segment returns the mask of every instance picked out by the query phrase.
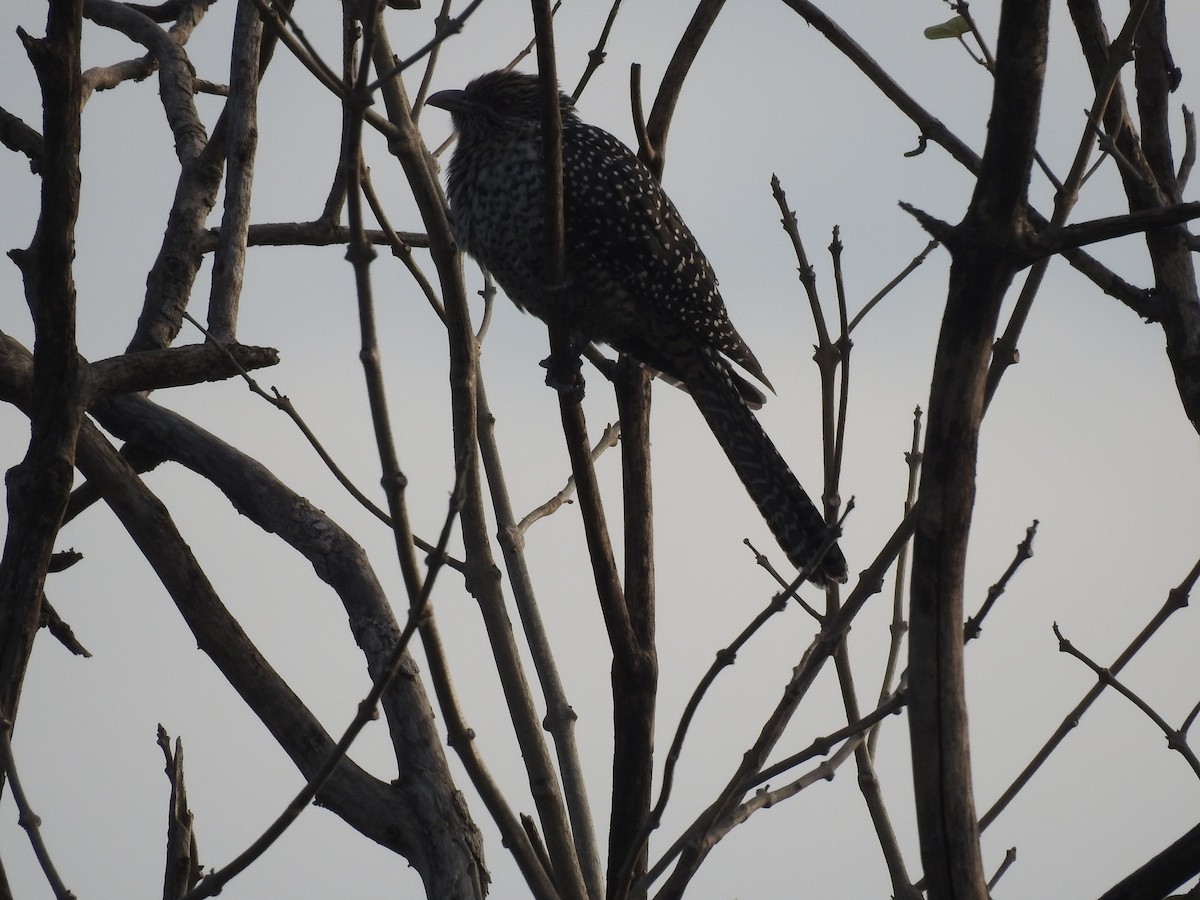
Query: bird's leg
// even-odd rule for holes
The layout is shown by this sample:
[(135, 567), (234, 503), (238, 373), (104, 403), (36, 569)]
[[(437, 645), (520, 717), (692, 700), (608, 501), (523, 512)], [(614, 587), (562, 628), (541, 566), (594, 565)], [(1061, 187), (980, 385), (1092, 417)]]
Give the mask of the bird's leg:
[(551, 332), (551, 354), (540, 362), (547, 371), (545, 381), (548, 386), (562, 393), (576, 393), (581, 400), (584, 394), (585, 384), (581, 369), (581, 352), (587, 344), (568, 332), (561, 343), (555, 340), (552, 327)]
[(581, 355), (588, 342), (570, 326), (569, 299), (564, 285), (552, 291), (560, 296), (544, 307), (547, 313), (545, 317), (549, 330), (550, 354), (541, 364), (547, 369), (546, 384), (560, 393), (575, 394), (578, 400), (582, 400), (585, 386), (582, 374)]

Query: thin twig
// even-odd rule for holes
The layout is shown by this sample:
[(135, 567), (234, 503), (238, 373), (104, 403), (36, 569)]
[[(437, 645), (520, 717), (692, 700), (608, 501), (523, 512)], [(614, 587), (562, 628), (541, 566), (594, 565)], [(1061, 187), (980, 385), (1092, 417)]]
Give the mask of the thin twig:
[[(760, 768), (753, 763), (765, 755), (781, 735), (783, 725), (795, 710), (815, 675), (861, 606), (863, 600), (879, 589), (866, 587), (874, 582), (860, 582), (834, 619), (822, 619), (822, 630), (805, 651), (784, 692), (784, 697), (772, 715), (754, 747), (744, 755), (742, 767), (727, 784), (719, 796), (688, 829), (689, 834), (701, 834), (720, 818), (722, 806), (730, 805), (744, 794), (737, 787)], [(683, 741), (701, 701), (721, 671), (735, 662), (737, 653), (774, 615), (785, 608), (788, 601), (806, 581), (808, 570), (819, 566), (824, 555), (836, 541), (836, 532), (829, 535), (810, 565), (798, 573), (794, 581), (772, 599), (728, 646), (720, 651), (694, 690), (682, 715), (665, 762), (659, 797), (623, 868), (618, 896), (624, 896), (633, 861), (653, 830), (659, 826), (670, 795), (676, 764), (681, 755)], [(640, 890), (657, 879), (685, 847), (681, 843), (674, 851), (665, 855), (639, 879), (633, 890)], [(853, 498), (847, 504), (843, 519), (853, 510)], [(881, 555), (888, 553), (895, 540), (894, 536)]]
[(308, 41), (303, 31), (296, 23), (288, 11), (279, 5), (268, 0), (253, 0), (258, 9), (263, 21), (304, 67), (308, 69), (321, 84), (339, 98), (345, 99), (345, 86), (337, 75), (324, 61)]
[[(554, 513), (565, 504), (569, 503), (575, 492), (575, 477), (573, 473), (568, 478), (564, 487), (552, 497), (525, 515), (515, 526), (514, 530), (523, 542), (523, 536), (534, 523)], [(616, 446), (620, 438), (620, 423), (609, 423), (593, 447), (591, 453), (593, 464), (605, 450)]]
[(1180, 731), (1185, 734), (1188, 732), (1200, 714), (1200, 702), (1198, 702), (1192, 709), (1181, 724)]
[[(768, 557), (760, 551), (748, 538), (744, 538), (743, 543), (755, 557), (755, 563), (762, 568), (774, 579), (781, 589), (786, 590), (791, 586), (789, 580), (784, 578), (773, 565)], [(802, 608), (819, 624), (825, 617), (798, 594), (794, 593), (793, 597)]]
[[(533, 581), (524, 552), (524, 534), (520, 525), (516, 525), (496, 438), (495, 418), (489, 405), (483, 379), (479, 378), (476, 383), (478, 419), (478, 444), (495, 517), (501, 551), (521, 624), (546, 705), (545, 728), (552, 737), (562, 780), (564, 799), (573, 829), (579, 836), (576, 843), (586, 848), (599, 846), (575, 734), (576, 715), (568, 699), (554, 656), (551, 639), (536, 599)], [(532, 837), (533, 825), (531, 821), (525, 826), (532, 845), (544, 853), (540, 840)]]
[(18, 810), (18, 824), (26, 831), (38, 862), (50, 885), (57, 900), (74, 900), (75, 896), (63, 883), (50, 856), (41, 833), (41, 819), (32, 809), (19, 778), (11, 745), (11, 734), (12, 722), (4, 711), (0, 709), (0, 758)]
[(387, 238), (394, 256), (398, 257), (408, 270), (432, 309), (444, 325), (447, 317), (444, 308), (432, 284), (417, 264), (410, 247), (392, 227), (387, 217), (385, 209), (374, 188), (369, 169), (364, 166), (361, 176), (361, 187), (373, 214)]
[[(431, 48), (426, 66), (412, 104), (412, 114), (414, 122), (418, 121), (425, 104), (426, 99), (433, 78), (440, 52), (440, 43)], [(435, 35), (450, 25), (450, 12), (452, 0), (443, 0), (442, 5), (434, 21)]]
[[(845, 441), (845, 431), (848, 414), (850, 381), (850, 356), (853, 344), (850, 338), (844, 275), (841, 262), (843, 247), (838, 226), (834, 226), (832, 240), (829, 247), (832, 263), (837, 303), (839, 335), (829, 356), (830, 374), (828, 396), (823, 392), (822, 414), (823, 418), (823, 443), (826, 449), (825, 457), (826, 463), (823, 497), (826, 520), (836, 518), (840, 500), (839, 489)], [(835, 404), (833, 397), (833, 370), (838, 373), (838, 396)], [(819, 360), (825, 356), (818, 347)]]
[(968, 619), (964, 627), (964, 641), (970, 641), (980, 635), (983, 622), (998, 598), (1006, 589), (1009, 582), (1019, 567), (1033, 555), (1033, 541), (1039, 522), (1035, 518), (1027, 529), (1025, 538), (1018, 544), (1014, 558), (998, 581), (989, 587), (986, 598), (979, 611)]
[(833, 747), (856, 736), (866, 730), (874, 731), (880, 722), (890, 716), (899, 712), (907, 703), (905, 692), (901, 689), (893, 693), (878, 705), (876, 709), (859, 719), (824, 737), (815, 739), (808, 747), (765, 768), (744, 783), (744, 790), (749, 791), (802, 764), (815, 757), (827, 755)]
[[(980, 830), (986, 829), (1018, 794), (1074, 727), (1078, 725), (1084, 714), (1104, 690), (1105, 684), (1099, 683), (1090, 690), (1075, 708), (1068, 713), (1052, 735), (1012, 783), (979, 820)], [(1200, 578), (1200, 559), (1180, 583), (1169, 591), (1165, 602), (1142, 630), (1131, 642), (1108, 669), (1111, 674), (1117, 675), (1175, 612), (1187, 606), (1190, 592)]]
[[(617, 896), (624, 896), (628, 878), (634, 862), (652, 832), (659, 827), (673, 788), (675, 770), (682, 753), (683, 743), (702, 700), (722, 670), (734, 664), (739, 651), (772, 617), (786, 609), (790, 594), (797, 589), (804, 579), (800, 577), (790, 591), (777, 593), (766, 607), (757, 614), (729, 645), (720, 650), (694, 689), (682, 713), (665, 760), (659, 796), (647, 819), (642, 831), (632, 845), (628, 859), (622, 868), (621, 889)], [(646, 884), (652, 883), (673, 857), (667, 856), (642, 877)]]
[(915, 256), (902, 271), (871, 298), (854, 317), (848, 327), (848, 331), (852, 332), (870, 311), (918, 267), (922, 264), (931, 252), (941, 244), (936, 240), (931, 240), (922, 251)]
[[(893, 606), (888, 655), (879, 695), (880, 705), (891, 692), (899, 662), (904, 637), (908, 629), (905, 613), (905, 598), (907, 590), (907, 569), (911, 545), (906, 543), (898, 554), (894, 573)], [(921, 425), (922, 411), (919, 406), (914, 409), (912, 439), (909, 451), (904, 454), (908, 473), (908, 484), (903, 513), (908, 516), (916, 501), (922, 455), (921, 450)], [(868, 749), (871, 755), (875, 755), (881, 729), (875, 728), (868, 739)]]
[(1007, 849), (1004, 859), (999, 866), (987, 884), (989, 891), (994, 889), (996, 885), (1011, 866), (1015, 863), (1017, 856), (1017, 851), (1015, 847)]
[(622, 0), (614, 0), (600, 34), (595, 47), (588, 52), (588, 62), (582, 75), (571, 96), (573, 101), (577, 101), (586, 87), (591, 77), (604, 61), (606, 57), (605, 48), (621, 4)]
[(965, 20), (972, 35), (975, 39), (983, 58), (982, 63), (990, 72), (994, 72), (995, 61), (989, 47), (970, 12), (968, 1), (960, 0), (951, 4), (952, 8)]
[(714, 845), (735, 827), (749, 819), (753, 813), (770, 807), (799, 793), (804, 789), (822, 781), (831, 781), (838, 770), (862, 744), (865, 739), (863, 735), (859, 734), (845, 743), (830, 757), (802, 776), (775, 790), (765, 788), (737, 806), (729, 815), (707, 828), (702, 835), (685, 833), (677, 843), (682, 844), (693, 841), (708, 845)]
[(772, 193), (782, 214), (781, 223), (792, 244), (798, 264), (798, 275), (808, 299), (818, 339), (818, 348), (831, 346), (831, 342), (817, 291), (814, 269), (809, 261), (800, 236), (795, 212), (788, 207), (786, 195), (777, 176), (773, 174), (771, 178)]
[[(738, 767), (716, 799), (700, 816), (710, 824), (720, 819), (735, 807), (741, 795), (735, 790), (751, 773), (759, 770), (782, 735), (784, 729), (849, 627), (868, 599), (881, 590), (884, 574), (894, 561), (902, 545), (911, 537), (916, 517), (910, 513), (898, 526), (871, 563), (859, 573), (858, 580), (835, 616), (825, 623), (817, 639), (805, 652), (779, 702), (766, 721), (757, 740), (743, 755)], [(711, 848), (690, 844), (680, 852), (680, 859), (663, 890), (677, 897)], [(672, 862), (664, 858), (652, 868), (636, 887), (643, 888), (659, 877)], [(854, 504), (852, 497), (846, 506), (847, 514)]]
[(1097, 664), (1065, 638), (1057, 624), (1053, 623), (1053, 630), (1059, 642), (1059, 650), (1077, 658), (1093, 671), (1101, 683), (1111, 687), (1131, 702), (1149, 718), (1163, 733), (1167, 740), (1169, 748), (1178, 752), (1182, 755), (1197, 776), (1200, 777), (1200, 761), (1188, 744), (1184, 733), (1173, 728), (1145, 701), (1122, 682), (1109, 670)]
[(418, 50), (386, 71), (367, 87), (368, 92), (373, 93), (378, 90), (383, 83), (396, 77), (406, 69), (422, 59), (447, 39), (461, 31), (465, 23), (479, 6), (483, 0), (472, 0), (458, 17), (443, 21), (439, 18), (435, 23), (435, 36)]
[[(287, 415), (301, 432), (335, 478), (360, 505), (386, 525), (391, 526), (391, 517), (360, 490), (339, 466), (295, 407), (291, 400), (273, 387), (269, 393), (241, 366), (225, 344), (221, 342), (193, 317), (185, 311), (182, 316), (201, 332), (209, 340), (225, 351), (238, 370), (249, 390)], [(433, 553), (436, 546), (414, 535), (414, 542), (424, 553)], [(447, 558), (447, 565), (457, 571), (464, 571), (464, 562), (453, 558)]]

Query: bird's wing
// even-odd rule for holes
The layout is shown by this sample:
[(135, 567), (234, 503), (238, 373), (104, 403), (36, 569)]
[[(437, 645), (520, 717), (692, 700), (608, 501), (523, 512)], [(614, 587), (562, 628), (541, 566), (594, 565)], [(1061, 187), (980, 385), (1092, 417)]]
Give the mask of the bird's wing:
[[(671, 323), (686, 322), (697, 340), (714, 346), (770, 389), (771, 385), (757, 360), (730, 320), (713, 269), (696, 240), (658, 181), (627, 147), (607, 132), (580, 122), (568, 122), (563, 126), (577, 131), (564, 141), (564, 193), (567, 250), (572, 256), (572, 270), (603, 269), (605, 276), (638, 302), (657, 306)], [(660, 360), (642, 358), (643, 362), (674, 375)], [(639, 356), (632, 347), (626, 351)]]

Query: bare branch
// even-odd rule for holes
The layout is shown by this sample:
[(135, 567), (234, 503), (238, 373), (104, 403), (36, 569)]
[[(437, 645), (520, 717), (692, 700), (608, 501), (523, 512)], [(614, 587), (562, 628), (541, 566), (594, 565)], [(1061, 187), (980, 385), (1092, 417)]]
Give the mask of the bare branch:
[(65, 648), (75, 655), (90, 659), (92, 654), (78, 641), (71, 626), (62, 619), (44, 595), (41, 602), (42, 618), (42, 624)]
[(27, 834), (39, 864), (57, 900), (75, 900), (75, 894), (68, 890), (60, 877), (52, 860), (41, 833), (41, 819), (33, 810), (24, 791), (17, 772), (10, 739), (12, 726), (12, 721), (4, 711), (0, 709), (0, 763), (7, 778), (19, 813), (18, 822)]
[(1195, 115), (1185, 104), (1182, 109), (1185, 131), (1185, 149), (1179, 165), (1176, 180), (1180, 195), (1185, 190), (1195, 162), (1197, 153), (1197, 141)]
[(606, 56), (605, 48), (620, 8), (622, 0), (614, 0), (595, 46), (588, 54), (588, 63), (571, 95), (573, 100), (578, 101), (593, 74), (605, 60)]
[(181, 161), (195, 159), (207, 143), (207, 132), (194, 105), (194, 73), (182, 46), (149, 18), (127, 5), (113, 0), (85, 0), (84, 9), (85, 16), (98, 24), (115, 29), (146, 48), (153, 57), (159, 69), (159, 81), (161, 101), (176, 142), (176, 152)]
[(80, 0), (58, 0), (49, 4), (45, 39), (34, 39), (19, 28), (18, 33), (33, 64), (42, 88), (44, 141), (41, 204), (37, 227), (30, 248), (9, 253), (20, 269), (34, 328), (34, 356), (30, 363), (30, 437), (24, 459), (7, 473), (8, 521), (0, 567), (0, 710), (12, 720), (16, 717), (27, 664), (42, 617), (40, 606), (48, 567), (73, 480), (76, 445), (84, 413), (85, 372), (76, 348), (75, 228), (79, 213), (80, 188), (81, 104), (80, 48), (82, 28)]
[(408, 645), (426, 613), (432, 588), (444, 560), (444, 552), (454, 523), (461, 508), (461, 478), (452, 494), (435, 553), (431, 556), (421, 595), (410, 606), (408, 618), (390, 655), (378, 671), (366, 697), (360, 702), (355, 716), (322, 765), (311, 775), (303, 788), (259, 838), (227, 865), (203, 877), (193, 890), (189, 891), (183, 900), (194, 900), (219, 894), (226, 884), (259, 858), (296, 820), (310, 805), (343, 762), (351, 745), (368, 723), (378, 718), (378, 707), (383, 694), (402, 669), (409, 667)]
[(170, 784), (165, 872), (163, 896), (165, 900), (178, 900), (194, 888), (201, 876), (202, 868), (199, 862), (193, 815), (188, 806), (184, 776), (182, 742), (177, 737), (173, 753), (167, 732), (160, 723), (157, 730), (157, 742), (163, 752), (166, 764), (165, 770)]
[(1187, 743), (1185, 734), (1172, 728), (1149, 704), (1120, 681), (1111, 671), (1100, 666), (1093, 661), (1064, 637), (1056, 622), (1052, 627), (1059, 643), (1059, 650), (1077, 658), (1089, 668), (1104, 685), (1111, 687), (1131, 702), (1149, 718), (1165, 735), (1169, 748), (1180, 753), (1196, 775), (1200, 778), (1200, 761)]
[(1015, 847), (1006, 850), (1004, 859), (998, 867), (996, 871), (988, 881), (988, 886), (989, 890), (993, 890), (1003, 876), (1011, 866), (1015, 863), (1017, 856), (1017, 852)]
[[(532, 525), (541, 519), (551, 515), (564, 505), (570, 502), (575, 492), (575, 477), (572, 473), (568, 478), (563, 488), (551, 498), (525, 515), (515, 526), (515, 536), (508, 538), (514, 547), (524, 543), (524, 535)], [(617, 445), (621, 435), (620, 423), (610, 423), (592, 448), (591, 458), (594, 463), (604, 451)]]
[[(417, 264), (412, 253), (413, 244), (400, 236), (392, 227), (386, 216), (386, 212), (374, 188), (369, 171), (363, 171), (361, 185), (365, 196), (376, 220), (380, 224), (387, 243), (395, 257), (399, 258), (407, 269), (433, 311), (444, 324), (446, 315), (442, 304), (433, 286)], [(364, 229), (364, 235), (371, 244), (375, 242)]]
[(918, 828), (921, 836), (921, 854), (931, 895), (981, 899), (987, 896), (973, 795), (963, 669), (962, 623), (966, 553), (974, 502), (979, 429), (984, 414), (988, 368), (1001, 305), (1018, 266), (1015, 251), (1025, 227), (1027, 191), (1038, 127), (1048, 39), (1049, 2), (1007, 2), (1002, 7), (996, 57), (996, 75), (985, 149), (970, 206), (948, 245), (953, 259), (930, 392), (928, 426), (915, 531), (909, 642), (909, 719)]
[(422, 47), (402, 61), (395, 61), (391, 67), (383, 70), (383, 74), (379, 75), (376, 81), (369, 85), (367, 89), (372, 93), (378, 90), (382, 84), (395, 78), (408, 68), (423, 59), (445, 40), (461, 31), (465, 23), (480, 5), (483, 0), (471, 0), (461, 13), (453, 18), (436, 22), (435, 35)]
[(90, 366), (89, 405), (108, 396), (217, 381), (243, 375), (246, 371), (277, 365), (279, 361), (278, 351), (273, 348), (234, 344), (224, 347), (206, 343), (124, 354), (95, 362)]
[(1200, 217), (1200, 200), (1152, 209), (1140, 210), (1126, 214), (1087, 221), (1071, 225), (1047, 228), (1036, 235), (1030, 242), (1029, 251), (1037, 257), (1058, 253), (1102, 241), (1182, 224)]
[[(535, 595), (533, 580), (524, 553), (524, 521), (517, 525), (509, 496), (494, 427), (495, 420), (488, 402), (482, 378), (478, 383), (479, 437), (480, 450), (498, 530), (498, 541), (512, 588), (514, 600), (546, 704), (545, 728), (552, 736), (562, 778), (564, 798), (573, 828), (580, 832), (584, 846), (598, 847), (583, 769), (575, 736), (576, 713), (570, 704), (554, 656), (550, 634), (543, 620)], [(615, 443), (616, 426), (610, 426), (606, 434), (612, 432)], [(533, 831), (531, 822), (525, 829), (527, 834)], [(531, 840), (536, 850), (540, 842)]]
[[(1104, 690), (1104, 684), (1097, 684), (1085, 696), (1065, 717), (1053, 734), (1014, 781), (980, 819), (980, 831), (986, 829), (1029, 781), (1071, 730), (1078, 725), (1084, 714)], [(1150, 621), (1108, 668), (1113, 675), (1119, 673), (1165, 623), (1173, 613), (1187, 606), (1190, 593), (1200, 578), (1200, 559), (1180, 583), (1169, 591), (1166, 600)]]
[(668, 64), (653, 104), (646, 126), (647, 142), (642, 160), (653, 173), (660, 176), (664, 168), (667, 138), (672, 118), (687, 75), (726, 0), (700, 0), (695, 11)]
[(43, 151), (43, 139), (39, 133), (16, 116), (0, 107), (0, 142), (11, 150), (22, 153), (29, 158), (31, 172), (38, 174), (41, 170), (41, 159)]
[(855, 737), (868, 730), (874, 732), (881, 721), (892, 715), (899, 713), (907, 703), (905, 692), (901, 689), (891, 694), (872, 711), (861, 718), (826, 736), (815, 739), (808, 747), (767, 767), (746, 782), (743, 787), (747, 792), (768, 782), (811, 759), (826, 755), (836, 746)]
[[(1101, 896), (1098, 900), (1134, 900), (1138, 898), (1163, 897), (1196, 876), (1200, 869), (1200, 825), (1197, 825)], [(1193, 897), (1197, 895), (1194, 888), (1182, 897)]]
[[(900, 658), (903, 640), (909, 628), (905, 615), (905, 599), (908, 586), (907, 577), (910, 547), (907, 543), (897, 556), (894, 578), (891, 622), (889, 628), (889, 648), (878, 700), (880, 706), (892, 690)], [(904, 515), (909, 515), (916, 502), (922, 456), (921, 449), (921, 430), (922, 410), (918, 405), (913, 412), (912, 440), (909, 451), (904, 454), (908, 475), (907, 491), (904, 506)], [(868, 750), (874, 758), (881, 729), (874, 728), (868, 739)]]
[[(565, 315), (548, 318), (550, 350), (547, 379), (556, 386), (566, 444), (578, 490), (595, 581), (607, 622), (621, 622), (616, 632), (610, 624), (610, 640), (618, 635), (628, 643), (628, 620), (587, 442), (587, 432), (582, 405), (583, 387), (579, 355), (575, 350), (569, 322)], [(566, 281), (562, 119), (553, 28), (553, 15), (549, 0), (531, 0), (541, 95), (541, 151), (544, 164), (543, 182), (545, 270), (538, 274), (550, 291), (569, 291)], [(589, 810), (575, 810), (589, 820), (585, 823), (577, 822), (558, 822), (546, 815), (548, 808), (542, 812), (547, 844), (554, 863), (558, 887), (568, 897), (599, 897), (603, 892), (603, 877)], [(620, 659), (619, 648), (613, 652)]]
[(852, 332), (865, 317), (873, 309), (893, 290), (924, 262), (930, 253), (940, 245), (938, 241), (932, 239), (921, 252), (916, 255), (900, 273), (883, 287), (868, 301), (863, 306), (850, 322), (847, 331)]
[[(347, 244), (351, 236), (348, 227), (323, 218), (307, 222), (271, 223), (251, 224), (247, 230), (246, 242), (248, 246), (326, 246)], [(211, 253), (216, 249), (220, 230), (215, 228), (206, 230), (199, 238), (197, 248), (200, 253)], [(411, 247), (428, 247), (428, 238), (425, 234), (411, 232), (394, 232), (397, 239)], [(373, 245), (390, 245), (393, 235), (386, 230), (367, 230), (363, 233)]]
[(321, 84), (339, 98), (344, 98), (345, 87), (336, 74), (323, 60), (308, 41), (303, 31), (291, 16), (289, 7), (284, 7), (266, 0), (254, 0), (264, 23), (270, 28), (272, 33), (288, 48), (298, 61), (308, 69)]
[[(753, 813), (773, 806), (800, 793), (804, 789), (822, 781), (831, 781), (838, 770), (864, 742), (864, 736), (860, 733), (837, 749), (832, 756), (802, 776), (783, 786), (775, 789), (764, 788), (742, 803), (725, 818), (708, 829), (702, 836), (688, 835), (683, 837), (702, 845), (714, 845), (738, 825), (748, 820)], [(920, 898), (909, 889), (895, 896), (899, 899)]]
[(964, 628), (964, 641), (969, 641), (981, 635), (983, 621), (1001, 594), (1005, 591), (1010, 580), (1024, 561), (1032, 557), (1033, 553), (1032, 544), (1039, 522), (1035, 519), (1027, 529), (1025, 538), (1017, 547), (1014, 558), (998, 581), (988, 588), (987, 596), (978, 613), (968, 618)]
[[(659, 827), (673, 788), (674, 772), (682, 753), (683, 745), (691, 723), (705, 695), (722, 670), (734, 664), (737, 654), (754, 635), (773, 617), (786, 609), (790, 595), (804, 582), (800, 578), (789, 591), (777, 593), (768, 605), (756, 615), (731, 643), (717, 653), (716, 657), (694, 689), (682, 713), (663, 766), (662, 783), (658, 798), (637, 840), (631, 848), (629, 858), (626, 862), (619, 882), (617, 896), (626, 896), (630, 889), (635, 859), (653, 831)], [(677, 851), (668, 853), (642, 876), (643, 882), (652, 883), (662, 872), (683, 846), (681, 842)], [(633, 888), (633, 892), (638, 893), (641, 888)], [(686, 833), (693, 834), (693, 828)]]
[(818, 338), (818, 347), (830, 347), (832, 343), (829, 336), (829, 330), (826, 323), (817, 289), (814, 269), (808, 259), (799, 231), (795, 212), (788, 207), (786, 195), (777, 176), (772, 175), (771, 184), (773, 194), (782, 214), (781, 223), (792, 244), (797, 261), (799, 278), (808, 300), (812, 317)]
[[(469, 588), (478, 602), (510, 708), (516, 711), (517, 733), (540, 809), (557, 801), (556, 781), (532, 702), (493, 561), (477, 463), (477, 377), (478, 348), (470, 318), (460, 257), (451, 233), (445, 201), (430, 157), (411, 117), (410, 107), (400, 79), (389, 79), (382, 85), (382, 96), (397, 137), (390, 145), (403, 167), (430, 239), (430, 251), (437, 268), (449, 336), (451, 403), (455, 458), (467, 462), (465, 503), (461, 516)], [(459, 754), (528, 883), (537, 896), (553, 896), (554, 889), (519, 822), (484, 768), (455, 698), (437, 630), (424, 626), (421, 635), (437, 696), (449, 730), (451, 745)], [(375, 36), (374, 63), (377, 72), (393, 66), (393, 56), (385, 29), (378, 27)]]
[[(923, 107), (893, 79), (874, 58), (810, 0), (783, 0), (817, 30), (854, 65), (906, 116), (918, 126), (923, 144), (931, 140), (940, 146), (972, 174), (979, 174), (980, 158), (970, 147), (953, 133), (935, 116)], [(1063, 255), (1070, 264), (1086, 276), (1106, 294), (1115, 298), (1141, 315), (1145, 304), (1146, 292), (1126, 282), (1094, 258), (1080, 250), (1070, 250)], [(1031, 209), (1028, 215), (1034, 227), (1042, 227), (1047, 220)]]
[(239, 3), (234, 28), (231, 66), (230, 97), (225, 109), (227, 125), (225, 190), (221, 226), (213, 262), (212, 283), (208, 311), (208, 327), (219, 343), (231, 343), (235, 338), (239, 304), (244, 274), (258, 128), (257, 118), (259, 59), (263, 34), (263, 21), (251, 3)]

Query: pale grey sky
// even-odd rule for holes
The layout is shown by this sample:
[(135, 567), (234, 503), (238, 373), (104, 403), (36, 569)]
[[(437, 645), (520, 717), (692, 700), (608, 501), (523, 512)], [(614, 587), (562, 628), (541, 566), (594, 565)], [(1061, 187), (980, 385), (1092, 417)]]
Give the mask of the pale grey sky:
[[(968, 589), (972, 611), (1005, 567), (1032, 518), (1041, 520), (1034, 551), (967, 654), (977, 806), (986, 810), (1092, 683), (1082, 665), (1057, 652), (1051, 622), (1101, 663), (1111, 662), (1200, 556), (1200, 448), (1179, 407), (1159, 332), (1056, 261), (984, 427)], [(896, 204), (903, 199), (951, 222), (962, 216), (972, 183), (938, 148), (908, 159), (918, 134), (861, 75), (781, 3), (729, 3), (693, 70), (671, 131), (664, 184), (715, 265), (731, 315), (778, 389), (761, 418), (805, 484), (819, 485), (820, 443), (813, 328), (768, 183), (778, 173), (798, 218), (830, 316), (834, 296), (826, 245), (839, 224), (851, 307), (857, 309), (924, 247), (927, 238)], [(98, 507), (65, 529), (59, 544), (85, 553), (84, 563), (50, 580), (48, 595), (96, 657), (76, 660), (43, 635), (34, 652), (15, 742), (19, 768), (65, 882), (83, 899), (158, 894), (167, 792), (154, 726), (183, 739), (202, 862), (219, 867), (255, 837), (301, 785), (296, 771), (202, 653), (113, 516)], [(1114, 695), (1103, 700), (983, 840), (989, 871), (1012, 845), (1019, 854), (996, 896), (1091, 898), (1196, 823), (1200, 786), (1150, 723)], [(715, 654), (767, 601), (773, 588), (740, 543), (745, 536), (774, 553), (773, 543), (687, 396), (657, 385), (654, 427), (661, 671), (660, 748), (665, 748), (686, 697)], [(243, 627), (333, 733), (345, 727), (368, 683), (338, 602), (295, 555), (245, 521), (211, 485), (168, 465), (148, 476)], [(94, 96), (84, 112), (83, 209), (78, 230), (79, 345), (90, 360), (120, 353), (132, 333), (178, 171), (153, 79)], [(374, 491), (379, 476), (362, 384), (352, 273), (340, 250), (251, 250), (238, 337), (281, 349), (282, 364), (257, 376), (289, 396), (360, 486)], [(899, 520), (914, 407), (925, 404), (949, 258), (939, 250), (856, 330), (843, 497), (857, 497), (843, 545), (853, 573), (864, 567)], [(849, 766), (834, 779), (751, 819), (714, 852), (693, 884), (696, 898), (888, 897), (891, 888)], [(437, 530), (450, 484), (444, 336), (399, 263), (384, 254), (373, 268), (394, 422), (418, 532)], [(527, 548), (578, 726), (598, 824), (607, 825), (610, 663), (573, 506), (531, 531)], [(711, 693), (696, 723), (652, 858), (669, 843), (736, 763), (815, 629), (795, 610), (757, 640)], [(337, 156), (339, 107), (281, 47), (263, 85), (254, 221), (310, 219), (321, 210)], [(545, 326), (501, 303), (482, 354), (516, 508), (528, 511), (559, 490), (567, 474), (554, 396), (542, 385)], [(988, 76), (953, 41), (927, 42), (921, 30), (951, 15), (943, 2), (829, 4), (843, 26), (949, 127), (980, 150), (989, 106)], [(155, 398), (251, 453), (363, 542), (398, 606), (404, 601), (388, 533), (341, 492), (290, 425), (236, 383), (159, 392)], [(360, 838), (329, 813), (313, 808), (225, 897), (419, 896), (419, 880), (402, 860)], [(435, 600), (470, 724), (517, 808), (531, 807), (473, 602), (448, 573)], [(625, 1), (600, 69), (579, 104), (582, 116), (629, 141), (628, 65), (639, 61), (651, 97), (692, 4)], [(1040, 150), (1059, 175), (1069, 166), (1091, 96), (1070, 23), (1057, 3)], [(1198, 699), (1197, 614), (1183, 610), (1126, 676), (1175, 725)], [(491, 0), (444, 50), (435, 88), (453, 87), (506, 62), (530, 37), (526, 2)], [(38, 89), (13, 30), (44, 31), (44, 4), (20, 0), (0, 5), (0, 105), (38, 126)], [(879, 773), (913, 871), (919, 871), (903, 720), (888, 721), (880, 743)], [(36, 220), (38, 182), (21, 157), (0, 152), (0, 245), (27, 246)], [(606, 2), (567, 0), (556, 22), (561, 79), (573, 88), (609, 8)], [(891, 602), (880, 595), (855, 624), (850, 642), (863, 704), (878, 693)], [(20, 900), (48, 897), (7, 791), (0, 805), (0, 856)], [(201, 77), (225, 81), (233, 0), (214, 5), (187, 47)], [(1168, 6), (1183, 83), (1176, 97), (1196, 108), (1200, 7), (1176, 1)], [(781, 755), (839, 727), (841, 707), (829, 672), (797, 718)], [(399, 167), (373, 137), (367, 158), (397, 228), (419, 229)], [(295, 14), (316, 47), (335, 60), (341, 35), (334, 4), (299, 4)], [(0, 265), (0, 329), (28, 341), (31, 331), (15, 266)], [(527, 894), (480, 805), (495, 898)], [(1110, 164), (1090, 184), (1074, 219), (1123, 211)], [(398, 53), (421, 46), (431, 31), (432, 11), (388, 14)], [(1137, 239), (1095, 250), (1129, 280), (1147, 284), (1145, 255)], [(137, 55), (125, 40), (85, 26), (85, 66)], [(27, 432), (22, 416), (0, 406), (0, 466), (20, 460)], [(381, 777), (392, 777), (383, 728), (372, 728), (351, 755)], [(600, 378), (592, 376), (586, 408), (595, 433), (616, 414)], [(617, 454), (601, 460), (612, 520), (619, 522)], [(449, 134), (448, 116), (430, 109), (421, 121), (431, 147)], [(973, 8), (989, 40), (996, 30), (992, 3)], [(209, 274), (206, 263), (191, 311), (204, 313)], [(1045, 210), (1051, 193), (1035, 173), (1032, 197)], [(206, 98), (200, 108), (211, 126), (220, 103)]]

